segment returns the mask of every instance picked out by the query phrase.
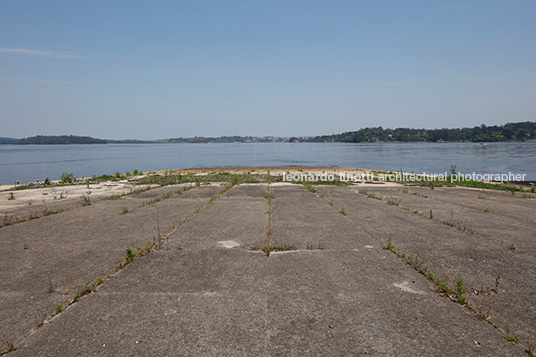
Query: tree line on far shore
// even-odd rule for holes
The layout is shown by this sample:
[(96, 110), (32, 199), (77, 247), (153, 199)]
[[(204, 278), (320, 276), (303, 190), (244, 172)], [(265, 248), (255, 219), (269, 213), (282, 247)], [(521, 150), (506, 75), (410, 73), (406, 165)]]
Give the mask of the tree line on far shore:
[(40, 135), (21, 139), (12, 144), (21, 144), (50, 145), (61, 144), (59, 145), (74, 144), (106, 144), (107, 140), (100, 139), (94, 138), (87, 136), (61, 135), (63, 136), (44, 136)]
[(513, 141), (527, 141), (536, 139), (536, 122), (530, 122), (526, 122), (508, 123), (504, 125), (496, 126), (487, 126), (483, 124), (472, 128), (444, 129), (412, 129), (408, 128), (384, 129), (382, 127), (364, 128), (357, 131), (346, 132), (341, 134), (336, 134), (319, 136), (306, 140), (309, 142), (350, 142), (354, 143), (365, 142), (490, 142)]
[(58, 136), (45, 136), (41, 135), (20, 139), (0, 138), (0, 144), (31, 144), (38, 145), (45, 144), (49, 145), (82, 144), (143, 143), (184, 143), (265, 142), (349, 142), (353, 143), (370, 142), (486, 142), (525, 141), (536, 140), (536, 122), (526, 122), (508, 123), (504, 125), (487, 126), (483, 124), (472, 128), (444, 129), (413, 129), (407, 128), (385, 129), (381, 127), (364, 128), (357, 131), (346, 132), (341, 134), (336, 134), (313, 137), (294, 137), (288, 138), (278, 137), (224, 136), (215, 138), (211, 137), (178, 138), (154, 140), (111, 140), (94, 138), (87, 136), (64, 135)]

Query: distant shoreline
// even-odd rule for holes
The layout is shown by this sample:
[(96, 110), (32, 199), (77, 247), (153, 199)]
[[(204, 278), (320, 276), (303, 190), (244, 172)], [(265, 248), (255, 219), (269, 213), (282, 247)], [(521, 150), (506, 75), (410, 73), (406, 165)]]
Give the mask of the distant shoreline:
[(476, 144), (483, 143), (488, 144), (511, 143), (532, 143), (536, 142), (536, 139), (529, 139), (531, 140), (518, 141), (514, 140), (496, 141), (440, 141), (436, 142), (428, 141), (381, 141), (359, 142), (340, 142), (336, 141), (328, 142), (312, 142), (308, 141), (292, 142), (244, 142), (240, 143), (226, 142), (153, 142), (149, 141), (145, 142), (117, 142), (95, 143), (56, 143), (52, 144), (44, 143), (0, 143), (0, 145), (9, 145), (24, 146), (37, 145), (41, 146), (48, 145), (74, 146), (91, 145), (115, 145), (119, 144), (123, 145), (127, 144), (132, 145), (163, 144), (438, 144), (461, 143)]
[(417, 129), (407, 128), (385, 129), (381, 126), (363, 128), (356, 131), (351, 131), (337, 134), (314, 136), (285, 137), (275, 136), (230, 136), (208, 137), (197, 136), (193, 137), (180, 137), (152, 140), (146, 140), (126, 139), (122, 140), (100, 139), (87, 136), (65, 135), (40, 135), (19, 139), (4, 137), (0, 137), (0, 144), (9, 144), (22, 145), (27, 144), (44, 145), (95, 144), (114, 144), (131, 143), (136, 144), (159, 143), (254, 143), (307, 142), (380, 143), (455, 142), (517, 142), (536, 141), (536, 122), (525, 121), (527, 122), (508, 123), (501, 125), (487, 126), (483, 124), (472, 128), (436, 129)]

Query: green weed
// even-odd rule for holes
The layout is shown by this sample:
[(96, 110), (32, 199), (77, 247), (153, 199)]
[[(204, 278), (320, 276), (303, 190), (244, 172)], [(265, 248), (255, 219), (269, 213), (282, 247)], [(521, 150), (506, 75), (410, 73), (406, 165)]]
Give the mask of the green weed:
[(303, 186), (309, 191), (313, 193), (317, 193), (317, 191), (313, 185), (304, 183)]
[(269, 190), (265, 191), (264, 196), (266, 199), (274, 199), (276, 198), (275, 194), (272, 190), (268, 189)]
[(3, 356), (3, 355), (16, 350), (17, 349), (14, 342), (10, 341), (12, 342), (8, 342), (6, 348), (2, 351), (0, 351), (0, 355)]
[(82, 195), (82, 197), (83, 201), (82, 206), (86, 206), (91, 205), (90, 199), (89, 196), (86, 195)]
[(362, 194), (368, 197), (369, 198), (375, 199), (378, 200), (382, 200), (382, 198), (374, 195), (375, 194), (372, 194), (365, 190), (360, 190), (358, 191), (361, 195)]
[(457, 295), (457, 299), (459, 303), (463, 305), (467, 305), (468, 303), (466, 297), (466, 291), (463, 285), (463, 281), (462, 279), (458, 279), (456, 282), (457, 286), (457, 292), (456, 290)]
[(262, 252), (263, 250), (267, 256), (271, 253), (269, 252), (286, 251), (297, 250), (297, 248), (295, 245), (289, 244), (282, 244), (278, 245), (274, 245), (266, 246), (262, 248)]
[(399, 206), (399, 204), (401, 200), (401, 199), (396, 200), (391, 197), (392, 198), (388, 198), (387, 201), (388, 204), (396, 206)]
[(506, 339), (514, 344), (519, 343), (519, 338), (516, 336), (512, 335), (507, 332), (506, 335)]
[(324, 250), (325, 248), (325, 244), (324, 242), (320, 242), (316, 244), (316, 245), (312, 243), (307, 243), (306, 245), (306, 249), (309, 250)]
[(63, 209), (53, 209), (45, 208), (43, 211), (43, 216), (49, 216), (47, 215), (57, 214), (63, 212)]
[(127, 247), (126, 252), (125, 260), (126, 264), (127, 264), (134, 260), (135, 256), (135, 255), (131, 249)]
[(124, 196), (122, 195), (113, 195), (109, 196), (101, 198), (101, 200), (117, 200), (122, 198)]
[(64, 172), (64, 173), (61, 174), (60, 179), (60, 183), (65, 184), (72, 184), (75, 180), (73, 173), (69, 173), (69, 174)]

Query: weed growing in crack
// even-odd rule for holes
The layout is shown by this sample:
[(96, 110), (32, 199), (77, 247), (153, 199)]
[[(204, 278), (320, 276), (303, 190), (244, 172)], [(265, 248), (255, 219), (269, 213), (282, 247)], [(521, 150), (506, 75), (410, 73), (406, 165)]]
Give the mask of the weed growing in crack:
[(309, 184), (304, 184), (304, 187), (309, 191), (313, 193), (317, 193), (318, 192), (315, 187)]
[(360, 189), (358, 192), (361, 194), (365, 195), (366, 197), (378, 200), (380, 200), (381, 202), (382, 198), (377, 196), (376, 196), (373, 194), (372, 194), (365, 190)]
[[(514, 343), (519, 343), (519, 338), (509, 333), (508, 330), (504, 330), (498, 326), (496, 322), (490, 316), (489, 312), (482, 311), (482, 308), (478, 306), (476, 308), (470, 305), (467, 300), (466, 291), (461, 278), (456, 281), (456, 291), (451, 290), (448, 286), (447, 281), (440, 278), (436, 275), (426, 270), (420, 262), (416, 264), (416, 260), (408, 257), (393, 245), (390, 238), (387, 243), (383, 248), (392, 252), (426, 277), (434, 283), (439, 291), (440, 292), (445, 294), (449, 299), (462, 305), (468, 309), (477, 316), (482, 318), (498, 330), (504, 334), (506, 339)], [(500, 274), (496, 275), (495, 292), (498, 292)]]
[(411, 195), (420, 197), (425, 198), (426, 198), (430, 197), (426, 194), (422, 194), (417, 192), (413, 192), (412, 194), (411, 192)]
[(266, 199), (274, 199), (276, 198), (275, 194), (272, 190), (268, 189), (269, 190), (265, 191), (264, 196)]
[(82, 197), (83, 201), (82, 206), (86, 206), (91, 205), (90, 199), (88, 195), (82, 195)]
[(536, 357), (536, 348), (535, 344), (531, 343), (529, 343), (526, 349), (526, 353), (527, 353), (532, 357)]
[(468, 305), (468, 303), (466, 297), (466, 291), (463, 285), (463, 281), (462, 279), (458, 279), (456, 282), (457, 288), (457, 290), (456, 290), (458, 302), (463, 305)]
[(324, 250), (325, 248), (325, 244), (324, 242), (320, 242), (316, 244), (316, 245), (312, 243), (307, 243), (306, 248), (308, 250)]
[(297, 248), (295, 245), (289, 244), (284, 244), (286, 243), (275, 246), (271, 246), (271, 251), (284, 251), (297, 250)]
[(127, 264), (134, 260), (135, 256), (135, 254), (133, 252), (130, 248), (127, 248), (126, 251), (125, 259), (125, 263)]
[(13, 218), (12, 216), (8, 216), (7, 213), (6, 213), (3, 218), (2, 223), (0, 226), (1, 227), (7, 226), (13, 224)]
[(388, 204), (396, 206), (399, 206), (399, 204), (401, 200), (401, 199), (396, 200), (391, 197), (392, 198), (388, 198), (387, 201)]
[(454, 228), (457, 227), (457, 224), (452, 222), (446, 221), (441, 222), (446, 225)]
[(43, 216), (49, 216), (47, 215), (57, 214), (63, 212), (63, 210), (61, 209), (53, 209), (45, 208), (43, 211)]
[(506, 339), (514, 344), (519, 343), (519, 338), (517, 336), (513, 335), (511, 335), (508, 331), (504, 332), (506, 333)]
[(38, 330), (39, 328), (43, 326), (46, 319), (46, 313), (41, 312), (36, 314), (35, 319), (34, 330)]
[(15, 343), (13, 341), (9, 341), (11, 342), (8, 342), (6, 348), (2, 351), (0, 351), (0, 355), (4, 356), (3, 355), (16, 350), (17, 349)]
[[(268, 209), (266, 213), (267, 213), (267, 228), (265, 242), (264, 246), (262, 250), (268, 257), (270, 253), (272, 245), (271, 241), (272, 233), (272, 202), (271, 204), (272, 199), (272, 195), (264, 195), (267, 200)], [(270, 188), (268, 185), (268, 190), (266, 191), (270, 192)]]
[(182, 189), (177, 190), (168, 192), (161, 196), (147, 201), (140, 204), (141, 207), (153, 204), (172, 197), (176, 195), (179, 195), (195, 187), (196, 186), (189, 186)]
[(440, 292), (445, 294), (450, 297), (454, 296), (457, 302), (457, 294), (453, 290), (449, 288), (448, 283), (448, 279), (444, 279), (435, 274), (428, 271), (418, 259), (411, 258), (404, 253), (400, 252), (400, 250), (393, 245), (391, 239), (389, 239), (386, 245), (383, 246), (383, 249), (389, 250), (409, 265), (422, 274), (434, 283), (439, 291)]
[(268, 245), (264, 246), (261, 250), (268, 256), (269, 256), (271, 252), (297, 250), (297, 246), (290, 244), (283, 243), (285, 244), (275, 245)]

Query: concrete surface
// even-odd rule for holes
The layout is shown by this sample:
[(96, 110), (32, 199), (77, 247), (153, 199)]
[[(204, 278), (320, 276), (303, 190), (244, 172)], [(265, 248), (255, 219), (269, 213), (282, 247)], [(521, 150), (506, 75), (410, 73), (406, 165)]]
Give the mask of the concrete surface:
[[(108, 356), (155, 355), (185, 356), (204, 355), (225, 356), (382, 355), (419, 356), (438, 355), (526, 355), (525, 349), (535, 342), (536, 308), (534, 279), (536, 272), (534, 212), (535, 201), (483, 190), (408, 188), (382, 185), (318, 186), (315, 194), (296, 184), (271, 184), (273, 194), (269, 208), (265, 184), (242, 184), (218, 196), (225, 185), (213, 184), (194, 188), (152, 204), (147, 203), (183, 186), (166, 186), (112, 201), (99, 201), (87, 207), (78, 206), (64, 212), (1, 228), (0, 345), (3, 350), (12, 342), (16, 348), (8, 356), (104, 355)], [(389, 240), (407, 256), (420, 258), (430, 272), (443, 276), (454, 289), (456, 279), (463, 279), (469, 301), (493, 318), (493, 325), (476, 316), (474, 312), (440, 294), (432, 282), (382, 246)], [(126, 248), (142, 247), (159, 233), (167, 236), (161, 249), (153, 250), (111, 275), (115, 267), (125, 259)], [(56, 315), (54, 307), (65, 302), (87, 282), (103, 276), (111, 276), (94, 291)], [(251, 247), (263, 247), (268, 239), (272, 245), (293, 244), (298, 250), (264, 253)], [(463, 206), (463, 214), (455, 214), (457, 227), (444, 224)], [(384, 199), (371, 199), (359, 191), (367, 190)], [(411, 212), (433, 210), (434, 218)], [(398, 206), (388, 204), (387, 198), (401, 199)], [(519, 338), (518, 344), (507, 341), (507, 336)], [(504, 243), (514, 243), (516, 250), (508, 250)], [(33, 329), (44, 316), (44, 326)], [(492, 212), (478, 211), (487, 206)]]

